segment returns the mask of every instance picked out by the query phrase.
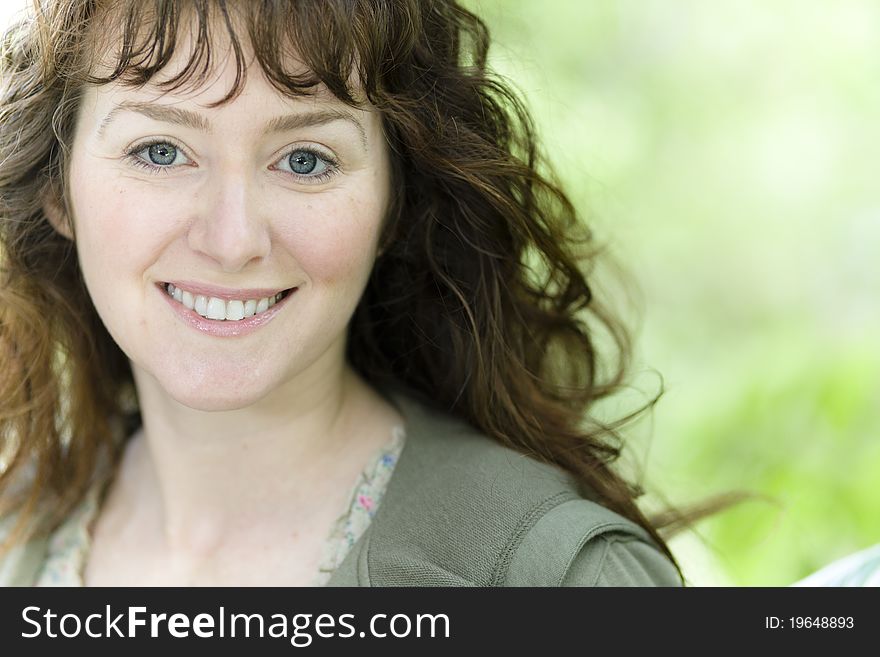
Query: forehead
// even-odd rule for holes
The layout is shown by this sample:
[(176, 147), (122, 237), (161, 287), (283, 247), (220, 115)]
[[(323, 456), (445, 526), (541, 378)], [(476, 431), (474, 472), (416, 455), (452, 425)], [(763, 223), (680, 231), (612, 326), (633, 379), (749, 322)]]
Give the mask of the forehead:
[[(248, 82), (243, 93), (234, 100), (218, 108), (203, 111), (204, 103), (191, 104), (184, 101), (159, 101), (142, 91), (114, 92), (95, 88), (92, 92), (99, 95), (90, 101), (83, 102), (81, 112), (78, 124), (80, 131), (86, 130), (100, 142), (119, 132), (126, 133), (127, 129), (141, 124), (144, 117), (168, 124), (181, 126), (207, 134), (239, 135), (249, 139), (257, 139), (265, 135), (280, 134), (308, 127), (331, 125), (346, 126), (365, 152), (371, 150), (370, 141), (382, 139), (381, 126), (377, 112), (351, 109), (334, 98), (322, 102), (319, 98), (292, 100), (282, 96), (264, 84), (262, 95), (248, 91), (252, 84)], [(197, 102), (201, 94), (195, 94), (194, 98)]]
[[(346, 121), (366, 151), (372, 139), (381, 137), (381, 122), (375, 109), (365, 100), (355, 107), (342, 101), (321, 81), (314, 81), (315, 75), (295, 52), (289, 51), (283, 61), (287, 71), (303, 80), (312, 79), (313, 84), (292, 90), (280, 89), (271, 83), (247, 40), (236, 45), (229, 33), (222, 30), (211, 35), (211, 40), (207, 45), (211, 64), (188, 79), (184, 79), (203, 47), (189, 30), (180, 34), (180, 44), (163, 66), (142, 84), (133, 85), (121, 80), (97, 85), (88, 85), (80, 99), (78, 131), (86, 130), (100, 140), (132, 125), (132, 121), (144, 116), (168, 123), (188, 126), (207, 133), (233, 129), (236, 134), (256, 136), (311, 125), (328, 124), (340, 119)], [(118, 61), (118, 57), (107, 57), (98, 65), (98, 75), (107, 75)], [(352, 73), (347, 84), (360, 93), (356, 77)]]
[[(330, 92), (324, 85), (320, 84), (306, 94), (290, 95), (283, 93), (269, 83), (259, 66), (249, 66), (241, 80), (237, 80), (235, 72), (228, 66), (215, 68), (204, 80), (176, 88), (165, 89), (162, 84), (163, 77), (160, 73), (144, 84), (135, 87), (117, 82), (85, 86), (80, 99), (80, 111), (100, 113), (102, 131), (114, 118), (127, 113), (134, 113), (160, 120), (170, 120), (174, 123), (185, 124), (201, 131), (209, 131), (211, 116), (239, 115), (243, 121), (252, 123), (261, 117), (286, 112), (321, 111), (329, 115), (364, 117), (377, 112), (367, 104), (354, 108), (344, 103)], [(230, 91), (234, 86), (237, 92), (230, 97)]]

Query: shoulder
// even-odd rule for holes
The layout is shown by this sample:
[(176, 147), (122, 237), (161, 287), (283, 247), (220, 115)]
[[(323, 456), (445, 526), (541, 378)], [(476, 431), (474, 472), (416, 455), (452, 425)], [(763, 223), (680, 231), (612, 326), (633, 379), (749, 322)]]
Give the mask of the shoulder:
[(570, 475), (557, 467), (536, 460), (497, 443), (465, 423), (412, 398), (394, 397), (407, 421), (407, 442), (376, 518), (369, 569), (374, 578), (392, 584), (507, 586), (614, 585), (681, 585), (676, 570), (656, 546), (643, 528), (597, 503), (580, 496)]
[[(44, 502), (38, 504), (33, 515), (29, 517), (24, 533), (25, 538), (6, 549), (6, 541), (19, 529), (17, 525), (21, 515), (17, 510), (0, 514), (0, 587), (19, 586), (32, 586), (49, 553), (50, 536), (57, 527), (50, 526), (51, 518), (50, 507)], [(94, 504), (108, 473), (109, 461), (105, 452), (101, 452), (98, 459), (94, 476), (84, 498), (77, 503), (62, 522), (64, 524), (89, 510)], [(11, 485), (11, 494), (17, 493), (32, 482), (34, 469), (29, 469), (24, 471), (20, 479)]]
[[(36, 532), (28, 531), (33, 536), (8, 547), (7, 542), (20, 528), (18, 527), (21, 514), (15, 510), (7, 510), (0, 514), (0, 587), (29, 586), (42, 561), (46, 548), (47, 539)], [(4, 508), (9, 509), (9, 500), (18, 497), (28, 486), (32, 485), (35, 475), (35, 467), (25, 467), (9, 485), (3, 494), (9, 496), (3, 502)], [(37, 518), (41, 515), (38, 511)], [(30, 530), (31, 526), (25, 529)]]
[(513, 586), (682, 586), (682, 580), (673, 564), (660, 550), (643, 528), (622, 516), (591, 501), (580, 499), (563, 503), (546, 512), (533, 526), (518, 547), (511, 564), (505, 584)]
[(0, 587), (25, 586), (30, 586), (37, 571), (42, 563), (46, 550), (46, 537), (36, 536), (22, 543), (17, 543), (7, 550), (5, 545), (7, 540), (14, 531), (18, 518), (18, 514), (10, 513), (0, 517)]

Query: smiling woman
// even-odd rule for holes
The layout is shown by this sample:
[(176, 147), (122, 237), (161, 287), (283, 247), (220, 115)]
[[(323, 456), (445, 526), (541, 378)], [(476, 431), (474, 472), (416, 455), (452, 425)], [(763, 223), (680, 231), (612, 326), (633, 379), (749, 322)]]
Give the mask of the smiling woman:
[[(202, 411), (241, 411), (210, 429), (205, 442), (240, 441), (256, 427), (254, 417), (273, 417), (274, 433), (310, 436), (293, 441), (276, 440), (295, 452), (276, 461), (279, 467), (302, 461), (301, 449), (318, 436), (330, 445), (338, 406), (348, 414), (340, 383), (347, 380), (351, 395), (369, 395), (345, 363), (346, 328), (372, 271), (389, 197), (390, 167), (379, 114), (366, 103), (349, 108), (316, 82), (318, 93), (291, 95), (274, 88), (257, 67), (241, 71), (224, 40), (215, 36), (215, 63), (203, 82), (184, 89), (162, 87), (180, 73), (198, 47), (181, 34), (180, 50), (147, 83), (133, 87), (118, 80), (83, 87), (68, 163), (67, 206), (47, 204), (48, 219), (76, 244), (80, 268), (92, 302), (114, 341), (131, 360), (146, 431), (152, 417), (163, 417), (160, 433), (177, 460), (181, 442), (192, 444)], [(346, 454), (382, 447), (392, 427), (375, 426), (375, 436), (352, 450), (346, 444), (353, 436), (338, 436)], [(296, 431), (297, 419), (277, 420), (291, 400), (298, 400), (300, 416), (310, 418)], [(357, 424), (396, 422), (391, 407), (379, 404), (374, 419), (359, 418)], [(346, 476), (355, 479), (363, 463), (352, 463)], [(144, 398), (156, 400), (156, 410), (145, 409)], [(254, 58), (246, 43), (241, 46), (244, 59)], [(236, 97), (224, 99), (240, 79)], [(168, 405), (167, 396), (188, 409)]]
[[(538, 148), (524, 106), (486, 68), (488, 36), (481, 20), (451, 1), (289, 3), (42, 1), (3, 38), (0, 114), (0, 242), (2, 247), (0, 424), (3, 455), (0, 581), (17, 584), (533, 585), (682, 584), (664, 539), (634, 503), (639, 491), (611, 468), (620, 451), (613, 428), (589, 420), (588, 409), (623, 383), (626, 334), (595, 302), (585, 276), (592, 262), (590, 237), (564, 193), (542, 175)], [(617, 368), (605, 379), (592, 331), (609, 329), (620, 351)]]

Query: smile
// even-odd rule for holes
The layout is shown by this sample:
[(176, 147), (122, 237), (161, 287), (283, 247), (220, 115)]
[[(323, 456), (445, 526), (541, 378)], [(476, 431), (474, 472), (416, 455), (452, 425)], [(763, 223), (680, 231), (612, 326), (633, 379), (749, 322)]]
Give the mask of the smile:
[(282, 291), (270, 296), (262, 297), (258, 299), (222, 299), (217, 297), (194, 293), (169, 283), (164, 284), (166, 293), (176, 301), (188, 309), (209, 320), (228, 321), (240, 321), (246, 318), (264, 313), (292, 292), (295, 288)]

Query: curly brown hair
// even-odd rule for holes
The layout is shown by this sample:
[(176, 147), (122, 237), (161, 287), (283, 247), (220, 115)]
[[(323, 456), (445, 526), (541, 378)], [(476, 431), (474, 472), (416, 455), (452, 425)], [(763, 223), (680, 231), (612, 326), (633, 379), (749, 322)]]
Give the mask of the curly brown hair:
[[(342, 101), (356, 107), (366, 99), (380, 112), (392, 160), (393, 196), (373, 273), (350, 324), (347, 357), (356, 370), (373, 384), (402, 383), (501, 443), (572, 472), (586, 496), (643, 526), (675, 564), (666, 542), (635, 503), (642, 491), (611, 468), (623, 449), (618, 429), (630, 416), (610, 425), (589, 418), (593, 404), (619, 390), (626, 379), (631, 345), (625, 328), (594, 299), (587, 279), (598, 252), (589, 229), (543, 161), (530, 115), (513, 89), (486, 67), (490, 36), (482, 20), (452, 0), (225, 1), (57, 0), (34, 3), (33, 17), (15, 23), (2, 40), (0, 116), (0, 452), (0, 492), (6, 508), (22, 512), (14, 540), (23, 538), (38, 506), (48, 501), (53, 511), (41, 531), (56, 525), (84, 494), (100, 453), (108, 446), (118, 459), (121, 441), (138, 421), (130, 363), (105, 329), (88, 295), (72, 243), (52, 228), (43, 209), (46, 202), (65, 203), (67, 162), (81, 90), (88, 84), (144, 85), (171, 60), (180, 34), (191, 26), (195, 44), (182, 71), (160, 85), (168, 90), (203, 81), (211, 70), (213, 29), (227, 31), (239, 75), (221, 104), (240, 93), (247, 71), (239, 26), (246, 26), (247, 39), (266, 78), (282, 93), (293, 96), (313, 93), (321, 83)], [(611, 349), (599, 359), (596, 330), (611, 335)], [(290, 71), (292, 46), (309, 73)], [(109, 52), (112, 62), (98, 77), (95, 64)], [(666, 525), (682, 518), (667, 513)]]

